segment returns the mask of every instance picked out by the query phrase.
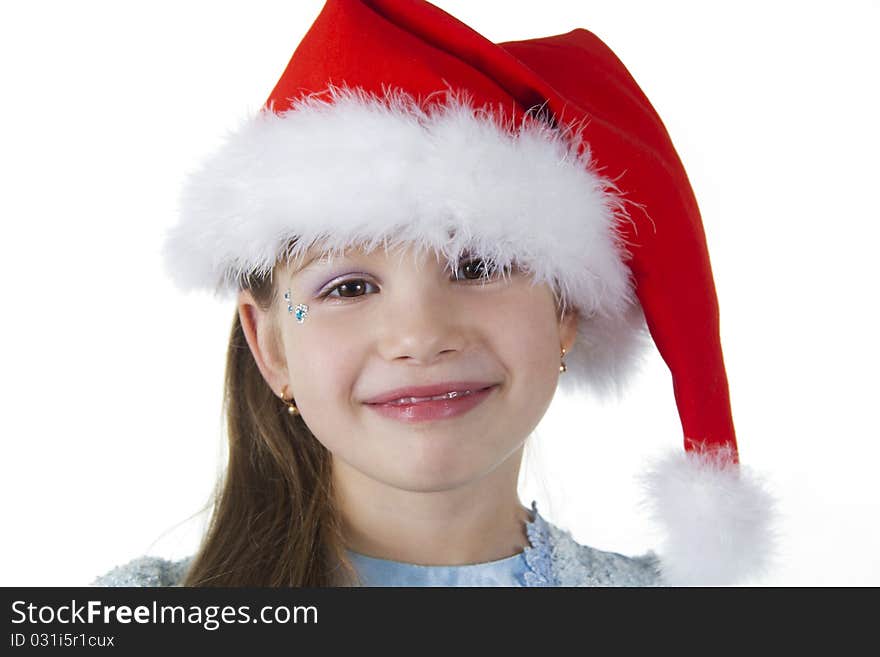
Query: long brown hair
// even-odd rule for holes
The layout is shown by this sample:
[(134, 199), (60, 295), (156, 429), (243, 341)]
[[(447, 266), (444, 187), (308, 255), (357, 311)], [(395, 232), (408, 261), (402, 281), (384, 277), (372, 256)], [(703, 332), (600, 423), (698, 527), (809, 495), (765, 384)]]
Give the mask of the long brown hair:
[[(183, 581), (182, 586), (233, 586), (310, 587), (357, 585), (357, 573), (346, 557), (338, 513), (333, 501), (330, 453), (314, 436), (299, 415), (292, 416), (262, 377), (247, 343), (236, 311), (233, 321), (227, 355), (224, 401), (229, 448), (228, 467), (216, 490), (213, 514), (203, 541)], [(275, 304), (277, 291), (270, 274), (264, 277), (252, 276), (244, 283), (259, 307), (268, 311)]]

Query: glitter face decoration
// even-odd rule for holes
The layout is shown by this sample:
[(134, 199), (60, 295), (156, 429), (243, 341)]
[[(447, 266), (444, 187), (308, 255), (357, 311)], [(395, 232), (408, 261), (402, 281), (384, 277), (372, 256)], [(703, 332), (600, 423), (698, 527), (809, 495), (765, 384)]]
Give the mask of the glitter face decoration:
[(301, 303), (295, 306), (292, 304), (290, 291), (289, 289), (284, 292), (284, 298), (287, 303), (287, 309), (289, 313), (294, 315), (298, 323), (303, 323), (308, 314), (309, 306)]

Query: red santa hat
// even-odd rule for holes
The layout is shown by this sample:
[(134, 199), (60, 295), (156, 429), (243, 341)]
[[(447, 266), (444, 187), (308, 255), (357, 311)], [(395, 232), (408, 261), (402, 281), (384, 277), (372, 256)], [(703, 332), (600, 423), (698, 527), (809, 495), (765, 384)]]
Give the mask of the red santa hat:
[(659, 555), (665, 580), (672, 584), (730, 584), (763, 571), (770, 555), (770, 497), (739, 462), (719, 335), (718, 304), (699, 210), (683, 166), (657, 113), (622, 63), (598, 37), (581, 28), (556, 36), (495, 44), (431, 4), (418, 0), (329, 0), (293, 55), (262, 111), (242, 124), (187, 182), (182, 197), (182, 220), (171, 232), (165, 246), (166, 263), (181, 288), (203, 287), (233, 294), (247, 275), (270, 272), (280, 258), (295, 259), (316, 243), (329, 250), (408, 243), (435, 249), (456, 266), (459, 255), (475, 253), (495, 267), (524, 266), (580, 312), (578, 334), (559, 385), (568, 392), (620, 390), (651, 338), (670, 369), (685, 447), (647, 475), (655, 514), (665, 527), (667, 540)]

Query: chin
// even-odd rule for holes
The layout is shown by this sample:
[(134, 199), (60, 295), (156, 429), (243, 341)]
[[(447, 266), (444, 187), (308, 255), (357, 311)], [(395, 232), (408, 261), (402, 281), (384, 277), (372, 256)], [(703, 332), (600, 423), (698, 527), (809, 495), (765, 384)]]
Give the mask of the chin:
[(475, 470), (473, 462), (467, 463), (460, 461), (444, 463), (422, 461), (418, 463), (410, 463), (408, 467), (404, 459), (395, 461), (395, 471), (389, 475), (386, 480), (397, 488), (413, 492), (433, 493), (451, 490), (465, 486), (480, 478), (480, 472)]
[(477, 455), (467, 455), (460, 453), (453, 459), (448, 459), (442, 462), (436, 461), (429, 463), (413, 464), (405, 471), (398, 467), (399, 478), (404, 487), (408, 490), (424, 492), (435, 492), (448, 491), (473, 485), (502, 467), (506, 459), (502, 455), (492, 456), (484, 454), (482, 459)]
[(415, 493), (441, 493), (455, 490), (465, 486), (472, 480), (464, 479), (439, 479), (432, 481), (419, 481), (407, 479), (407, 480), (394, 484), (397, 489)]

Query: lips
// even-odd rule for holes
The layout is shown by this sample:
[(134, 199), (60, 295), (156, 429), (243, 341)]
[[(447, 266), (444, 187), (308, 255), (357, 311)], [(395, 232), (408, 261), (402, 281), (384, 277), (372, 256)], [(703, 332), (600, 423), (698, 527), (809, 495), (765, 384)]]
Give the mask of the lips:
[[(443, 396), (438, 399), (431, 397), (406, 397), (381, 403), (370, 403), (365, 406), (385, 418), (406, 423), (421, 423), (452, 419), (467, 414), (494, 396), (499, 387), (498, 385), (492, 385), (474, 390), (467, 389), (463, 392), (452, 391), (453, 394)], [(413, 389), (409, 389), (406, 394), (410, 394)], [(412, 401), (421, 398), (425, 401)], [(395, 392), (392, 398), (399, 393)]]
[(453, 399), (482, 391), (496, 384), (492, 382), (478, 381), (453, 381), (423, 386), (400, 388), (389, 391), (368, 399), (363, 403), (372, 405), (393, 403), (402, 404), (426, 403), (438, 399)]

